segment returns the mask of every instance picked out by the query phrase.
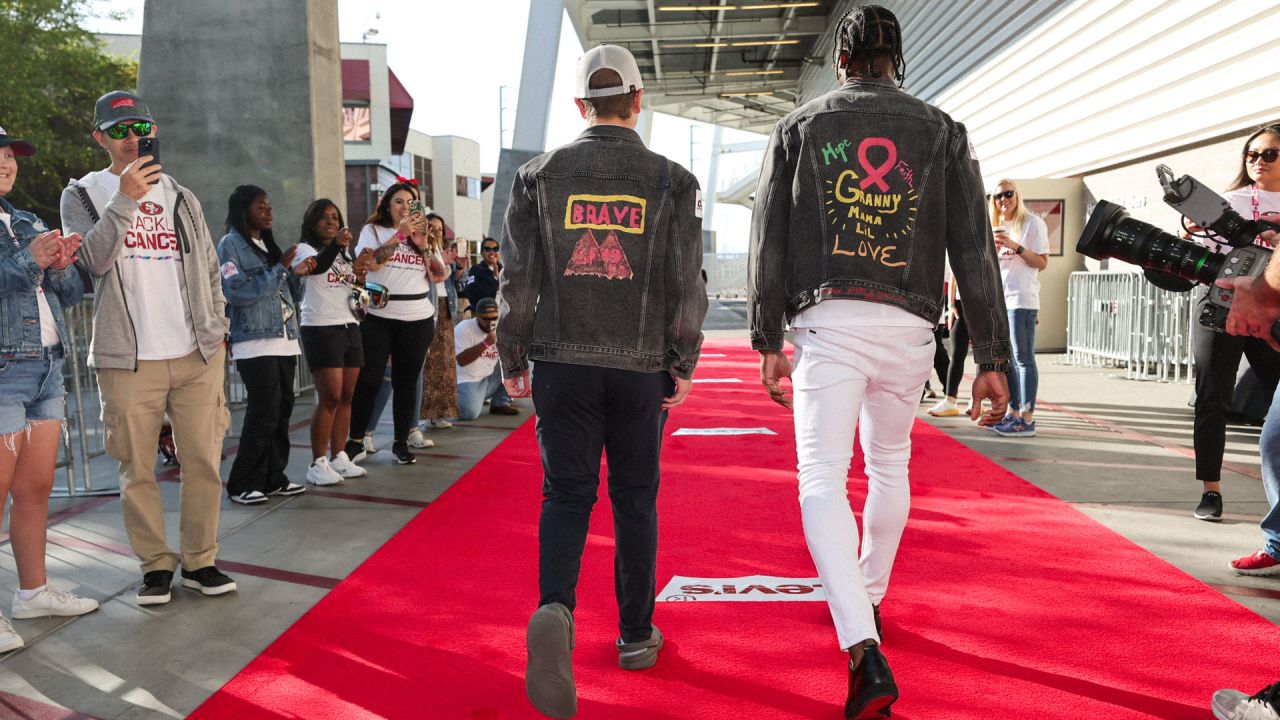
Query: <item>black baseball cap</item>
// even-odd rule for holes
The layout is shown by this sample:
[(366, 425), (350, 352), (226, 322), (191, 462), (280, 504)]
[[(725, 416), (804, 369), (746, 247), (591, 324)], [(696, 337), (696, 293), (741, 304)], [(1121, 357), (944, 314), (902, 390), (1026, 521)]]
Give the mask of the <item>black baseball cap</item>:
[(486, 297), (479, 300), (476, 305), (475, 310), (476, 314), (478, 315), (488, 310), (498, 310), (498, 305), (495, 299)]
[(95, 130), (103, 130), (124, 121), (138, 120), (154, 122), (149, 110), (145, 104), (137, 95), (124, 91), (114, 91), (106, 94), (98, 99), (95, 105), (94, 126)]
[(34, 155), (36, 151), (34, 145), (25, 140), (8, 136), (4, 129), (0, 126), (0, 148), (7, 147), (12, 147), (13, 151), (16, 156), (30, 156)]

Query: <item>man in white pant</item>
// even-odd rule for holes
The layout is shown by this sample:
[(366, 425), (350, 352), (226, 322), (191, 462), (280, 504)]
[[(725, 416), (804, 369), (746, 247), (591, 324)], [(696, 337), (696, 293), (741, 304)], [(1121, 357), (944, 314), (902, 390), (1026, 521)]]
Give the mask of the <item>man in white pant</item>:
[[(941, 314), (944, 265), (948, 253), (966, 297), (966, 313), (980, 374), (974, 385), (972, 418), (985, 425), (1000, 421), (1009, 397), (1004, 373), (1011, 352), (993, 233), (985, 221), (982, 179), (963, 125), (899, 89), (904, 72), (900, 28), (894, 15), (878, 5), (850, 10), (836, 28), (833, 61), (841, 87), (801, 107), (777, 125), (764, 158), (752, 228), (749, 272), (752, 343), (762, 354), (762, 381), (775, 402), (793, 407), (779, 380), (792, 377), (801, 509), (806, 540), (826, 592), (841, 648), (849, 652), (849, 692), (845, 707), (846, 718), (886, 717), (899, 692), (879, 644), (879, 612), (909, 510), (910, 431), (934, 352), (933, 328)], [(855, 432), (859, 428), (869, 484), (861, 546), (846, 488)], [(786, 322), (794, 330), (795, 371), (782, 350)], [(992, 409), (979, 420), (983, 399), (992, 401)]]

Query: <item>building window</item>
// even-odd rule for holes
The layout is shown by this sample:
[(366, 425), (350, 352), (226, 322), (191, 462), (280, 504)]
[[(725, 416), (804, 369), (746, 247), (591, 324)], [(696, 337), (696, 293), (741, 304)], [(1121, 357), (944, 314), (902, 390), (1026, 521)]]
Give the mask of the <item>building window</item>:
[(343, 110), (343, 139), (347, 142), (371, 142), (371, 115), (369, 106), (353, 105), (344, 105)]
[(433, 187), (432, 164), (432, 159), (414, 156), (414, 165), (413, 170), (414, 178), (418, 180), (419, 184), (419, 191), (424, 205), (431, 207), (435, 206)]
[(456, 176), (456, 196), (477, 199), (481, 198), (481, 184), (480, 179), (463, 176)]

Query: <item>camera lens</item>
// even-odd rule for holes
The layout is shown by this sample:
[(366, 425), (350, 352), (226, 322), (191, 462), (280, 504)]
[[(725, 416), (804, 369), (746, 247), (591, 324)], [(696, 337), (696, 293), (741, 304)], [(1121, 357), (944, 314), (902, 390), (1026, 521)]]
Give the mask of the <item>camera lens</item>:
[(1077, 245), (1077, 251), (1095, 259), (1114, 258), (1134, 264), (1147, 270), (1185, 280), (1208, 285), (1214, 282), (1224, 257), (1201, 245), (1181, 239), (1153, 225), (1131, 218), (1123, 207), (1101, 200), (1095, 208), (1087, 226)]

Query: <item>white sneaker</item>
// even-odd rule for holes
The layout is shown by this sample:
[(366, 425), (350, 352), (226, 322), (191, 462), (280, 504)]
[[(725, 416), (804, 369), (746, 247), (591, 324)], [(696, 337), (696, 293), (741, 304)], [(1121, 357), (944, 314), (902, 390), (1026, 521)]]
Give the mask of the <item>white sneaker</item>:
[(927, 410), (929, 415), (937, 417), (951, 417), (959, 415), (960, 411), (955, 401), (949, 398), (944, 397), (944, 399), (935, 404)]
[(1212, 697), (1213, 716), (1219, 720), (1280, 720), (1280, 716), (1267, 699), (1275, 694), (1276, 685), (1271, 685), (1251, 697), (1234, 689), (1217, 690)]
[(363, 451), (366, 456), (370, 456), (377, 453), (381, 449), (374, 445), (373, 434), (369, 433), (364, 436), (362, 443), (363, 443)]
[(448, 429), (453, 427), (452, 423), (445, 419), (434, 419), (430, 421), (430, 427), (433, 429)]
[(409, 433), (407, 440), (407, 444), (411, 447), (419, 449), (435, 447), (435, 443), (430, 439), (425, 438), (421, 430), (415, 429)]
[(308, 470), (306, 477), (306, 481), (314, 485), (319, 486), (335, 485), (341, 483), (343, 479), (342, 475), (332, 468), (327, 458), (321, 457), (313, 460)]
[(25, 643), (7, 619), (0, 615), (0, 653), (12, 651), (23, 647)]
[(339, 474), (341, 478), (353, 478), (366, 476), (368, 473), (367, 469), (358, 466), (351, 462), (345, 451), (338, 453), (328, 464), (331, 469)]
[(15, 619), (22, 619), (57, 616), (79, 616), (98, 609), (99, 604), (96, 600), (80, 597), (68, 592), (56, 590), (46, 584), (45, 589), (29, 600), (22, 600), (18, 590), (14, 590), (12, 614)]

